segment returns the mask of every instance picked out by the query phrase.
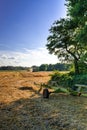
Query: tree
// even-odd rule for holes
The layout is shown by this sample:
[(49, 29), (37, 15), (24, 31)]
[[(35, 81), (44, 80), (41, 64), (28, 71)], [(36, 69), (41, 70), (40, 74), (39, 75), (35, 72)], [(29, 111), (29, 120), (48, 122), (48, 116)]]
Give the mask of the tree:
[(85, 48), (84, 53), (81, 58), (80, 63), (81, 64), (85, 64), (83, 65), (87, 64), (87, 0), (66, 0), (67, 3), (66, 6), (67, 4), (68, 14), (70, 17), (77, 25), (74, 32), (75, 34), (75, 38), (78, 43), (82, 45), (81, 46)]
[(75, 71), (76, 74), (80, 73), (79, 72), (79, 68), (78, 63), (83, 52), (83, 49), (85, 48), (81, 48), (80, 44), (78, 44), (75, 40), (73, 34), (74, 36), (73, 32), (76, 25), (77, 24), (73, 23), (74, 22), (68, 19), (61, 19), (57, 21), (53, 24), (53, 25), (50, 30), (51, 35), (49, 36), (47, 40), (48, 40), (48, 44), (46, 45), (48, 50), (51, 52), (49, 53), (53, 53), (58, 56), (59, 59), (65, 61), (70, 61), (68, 62), (74, 61)]
[[(53, 53), (58, 56), (59, 59), (63, 61), (67, 61), (72, 62), (74, 63), (75, 73), (78, 74), (80, 73), (79, 66), (79, 62), (81, 62), (82, 61), (83, 63), (86, 62), (87, 50), (87, 46), (85, 41), (83, 45), (83, 42), (84, 40), (82, 40), (81, 35), (83, 34), (82, 32), (86, 33), (86, 25), (85, 16), (87, 12), (86, 9), (87, 5), (85, 8), (82, 3), (81, 5), (82, 0), (65, 0), (67, 1), (67, 4), (68, 14), (67, 14), (69, 17), (65, 19), (63, 18), (59, 20), (58, 19), (55, 23), (54, 22), (50, 30), (50, 37), (49, 35), (47, 39), (48, 43), (46, 45), (50, 53)], [(82, 9), (84, 9), (81, 13), (80, 15), (81, 8)], [(85, 33), (84, 39), (87, 37), (87, 36)], [(82, 20), (80, 20), (81, 16), (83, 16)], [(86, 0), (83, 0), (84, 1), (84, 5)], [(80, 7), (83, 6), (82, 8)], [(84, 17), (83, 15), (84, 13)], [(84, 30), (83, 28), (84, 26)], [(79, 38), (80, 36), (80, 40)]]
[(51, 71), (55, 70), (54, 65), (53, 64), (49, 64), (47, 68), (47, 71)]
[(84, 43), (87, 47), (87, 0), (66, 0), (67, 4), (66, 5), (68, 10), (68, 14), (73, 21), (75, 21), (76, 24), (77, 22), (76, 33), (76, 37), (77, 41), (83, 44), (84, 46)]
[(41, 64), (39, 68), (39, 71), (47, 71), (47, 69), (48, 65), (46, 64)]

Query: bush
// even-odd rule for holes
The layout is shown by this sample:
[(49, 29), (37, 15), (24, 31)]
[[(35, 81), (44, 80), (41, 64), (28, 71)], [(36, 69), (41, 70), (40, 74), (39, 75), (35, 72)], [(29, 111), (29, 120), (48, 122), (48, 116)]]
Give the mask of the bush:
[(85, 74), (81, 75), (75, 75), (73, 78), (74, 85), (75, 84), (82, 84), (87, 85), (87, 74), (83, 75)]
[(58, 72), (56, 72), (52, 75), (51, 76), (51, 80), (49, 81), (53, 81), (57, 82), (58, 85), (63, 87), (66, 88), (72, 85), (72, 76), (69, 75), (69, 73), (61, 73), (57, 71)]
[(86, 84), (87, 86), (87, 74), (83, 75), (85, 74), (81, 75), (76, 75), (72, 72), (66, 73), (61, 73), (58, 71), (56, 72), (55, 73), (51, 75), (51, 80), (49, 81), (55, 81), (58, 85), (63, 87), (66, 88), (73, 88), (75, 84)]

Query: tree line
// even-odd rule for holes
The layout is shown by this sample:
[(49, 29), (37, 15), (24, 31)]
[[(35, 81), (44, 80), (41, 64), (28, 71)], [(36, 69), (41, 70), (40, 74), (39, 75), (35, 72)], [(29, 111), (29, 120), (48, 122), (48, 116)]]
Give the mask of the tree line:
[(71, 64), (57, 63), (55, 64), (42, 64), (39, 66), (32, 66), (34, 72), (35, 71), (56, 71), (54, 70), (62, 71), (66, 71), (70, 70), (71, 66)]
[(11, 70), (15, 71), (20, 70), (27, 70), (28, 68), (28, 67), (16, 66), (1, 66), (0, 69), (1, 71), (8, 70), (8, 71)]
[(56, 70), (61, 71), (68, 71), (71, 67), (71, 65), (69, 64), (59, 63), (55, 63), (57, 64), (42, 64), (39, 66), (34, 66), (36, 65), (29, 67), (15, 66), (1, 66), (0, 68), (1, 72), (2, 70), (6, 70), (11, 71), (9, 70), (16, 71), (25, 70), (30, 71), (31, 68), (33, 72), (42, 71), (52, 71)]

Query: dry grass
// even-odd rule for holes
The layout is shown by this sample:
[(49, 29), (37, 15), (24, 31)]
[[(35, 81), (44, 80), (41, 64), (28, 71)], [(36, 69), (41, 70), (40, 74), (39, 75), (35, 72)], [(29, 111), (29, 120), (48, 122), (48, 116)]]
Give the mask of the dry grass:
[(50, 77), (49, 75), (53, 72), (30, 72), (23, 71), (19, 72), (0, 72), (0, 130), (87, 130), (87, 97), (75, 97), (63, 95), (55, 94), (50, 95), (50, 99), (43, 99), (42, 96), (42, 88), (41, 90), (39, 84), (49, 82), (47, 81), (51, 78)]
[[(29, 98), (29, 96), (31, 96), (34, 92), (35, 91), (38, 91), (40, 88), (41, 87), (35, 84), (37, 84), (46, 83), (50, 78), (49, 74), (52, 72), (47, 73), (49, 72), (37, 72), (31, 73), (33, 72), (20, 71), (22, 72), (0, 72), (0, 102), (5, 103), (9, 103), (15, 100), (22, 98)], [(32, 87), (33, 90), (35, 90), (31, 92), (32, 91), (28, 92), (30, 91), (20, 91), (21, 86), (22, 87), (28, 87), (28, 88)]]

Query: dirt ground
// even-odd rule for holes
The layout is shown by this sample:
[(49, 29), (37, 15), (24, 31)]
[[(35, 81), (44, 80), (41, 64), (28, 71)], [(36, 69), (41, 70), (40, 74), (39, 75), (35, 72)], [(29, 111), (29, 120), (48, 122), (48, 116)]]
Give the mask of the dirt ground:
[(82, 97), (84, 96), (79, 97), (67, 95), (59, 94), (51, 94), (49, 98), (50, 99), (43, 99), (42, 94), (43, 90), (40, 86), (41, 83), (47, 83), (50, 78), (50, 74), (53, 72), (32, 72), (22, 71), (20, 72), (0, 72), (0, 130), (87, 130), (87, 97)]

